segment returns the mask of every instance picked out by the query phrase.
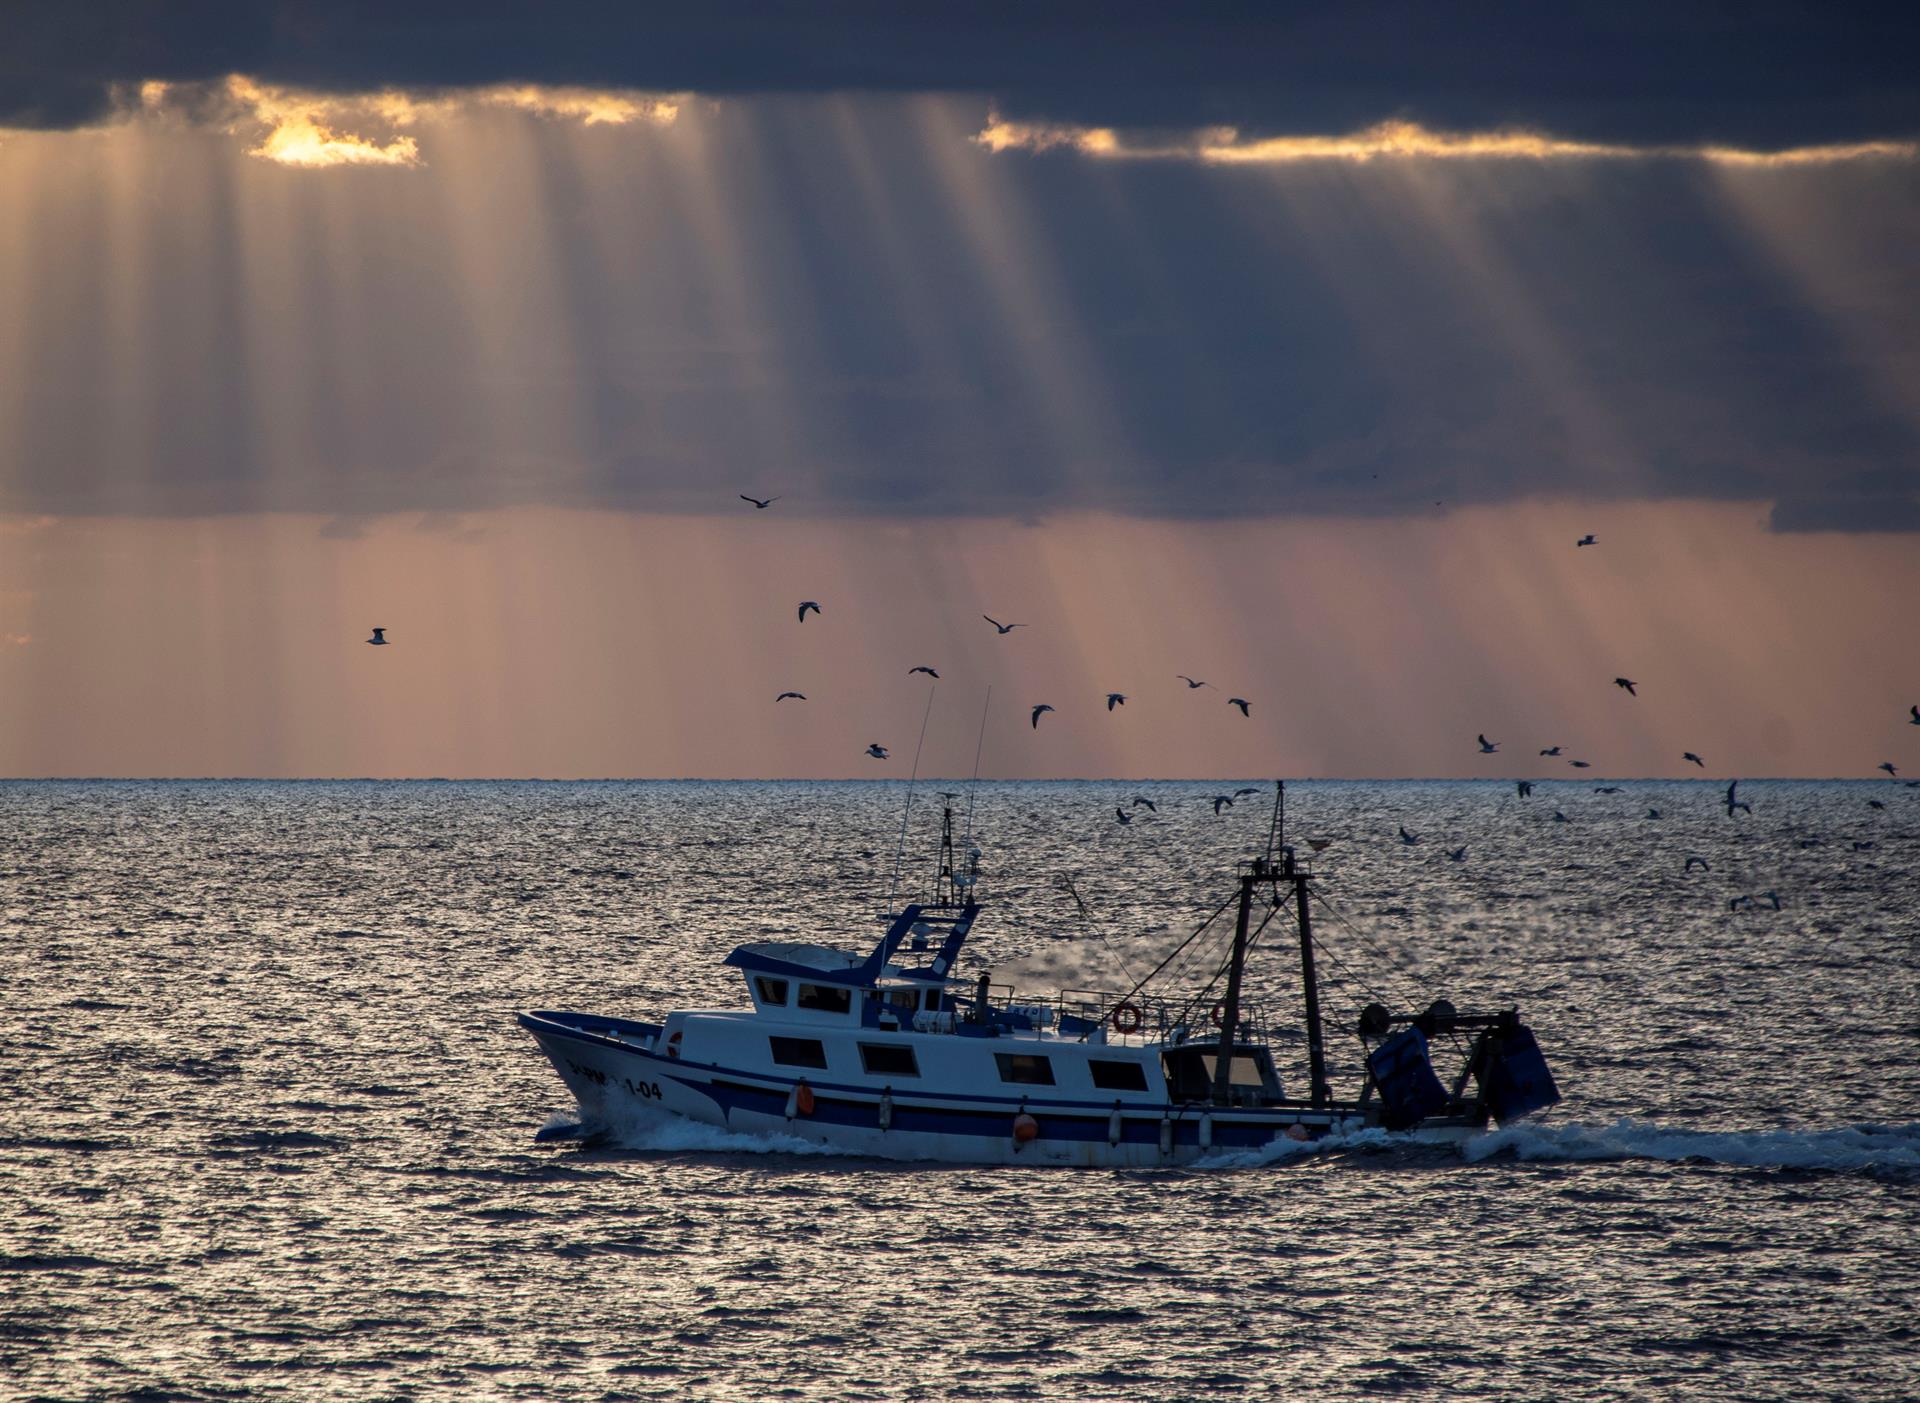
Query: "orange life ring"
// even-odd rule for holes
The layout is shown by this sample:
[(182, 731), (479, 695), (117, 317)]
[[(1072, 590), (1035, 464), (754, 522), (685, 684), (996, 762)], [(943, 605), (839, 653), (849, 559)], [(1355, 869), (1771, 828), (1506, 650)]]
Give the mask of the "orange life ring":
[(809, 1116), (813, 1114), (815, 1107), (815, 1097), (806, 1082), (802, 1081), (795, 1086), (795, 1104), (798, 1115)]
[(1111, 1012), (1109, 1018), (1110, 1025), (1116, 1033), (1125, 1035), (1137, 1032), (1143, 1027), (1144, 1015), (1140, 1007), (1130, 1002), (1121, 1002)]

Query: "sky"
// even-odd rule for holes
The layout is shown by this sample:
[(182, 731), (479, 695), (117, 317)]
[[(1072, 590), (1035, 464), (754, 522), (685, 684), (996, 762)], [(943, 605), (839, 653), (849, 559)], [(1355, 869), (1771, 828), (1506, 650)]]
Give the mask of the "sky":
[(742, 5), (719, 20), (647, 6), (102, 5), (9, 12), (0, 46), (0, 775), (905, 777), (928, 714), (922, 773), (969, 773), (986, 706), (982, 772), (993, 776), (1560, 776), (1557, 744), (1606, 775), (1718, 774), (1871, 776), (1883, 760), (1920, 773), (1920, 672), (1911, 607), (1920, 577), (1920, 84), (1904, 62), (1916, 27), (1893, 11), (1764, 4), (1727, 16), (1662, 7)]

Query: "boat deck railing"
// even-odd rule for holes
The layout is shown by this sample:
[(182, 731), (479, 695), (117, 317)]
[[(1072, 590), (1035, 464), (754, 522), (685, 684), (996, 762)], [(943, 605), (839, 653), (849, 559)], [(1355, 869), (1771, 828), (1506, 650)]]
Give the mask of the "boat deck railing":
[[(1021, 993), (1009, 986), (995, 985), (989, 991), (988, 1003), (998, 1020), (1068, 1034), (1101, 1028), (1109, 1041), (1150, 1042), (1190, 1040), (1203, 1041), (1219, 1037), (1225, 1015), (1224, 1001), (1180, 999), (1107, 991), (1067, 989), (1043, 996)], [(1270, 1041), (1298, 1035), (1298, 1028), (1256, 1002), (1242, 1000), (1239, 1010), (1239, 1036), (1246, 1041)]]

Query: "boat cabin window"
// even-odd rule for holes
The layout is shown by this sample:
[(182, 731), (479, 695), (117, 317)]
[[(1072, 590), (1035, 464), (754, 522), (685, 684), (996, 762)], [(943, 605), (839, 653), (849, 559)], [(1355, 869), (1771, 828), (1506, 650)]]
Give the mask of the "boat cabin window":
[(1145, 1091), (1148, 1087), (1145, 1070), (1141, 1063), (1131, 1060), (1101, 1060), (1095, 1059), (1088, 1062), (1094, 1085), (1102, 1089)]
[[(1165, 1052), (1163, 1058), (1170, 1094), (1177, 1101), (1205, 1100), (1211, 1097), (1218, 1059), (1217, 1048), (1190, 1045)], [(1237, 1051), (1232, 1058), (1229, 1085), (1235, 1092), (1281, 1095), (1278, 1079), (1273, 1071), (1269, 1054), (1263, 1049)]]
[(882, 1043), (876, 1044), (862, 1042), (859, 1046), (864, 1070), (871, 1075), (882, 1075), (918, 1077), (916, 1056), (912, 1048), (901, 1044)]
[(1039, 1055), (996, 1053), (1001, 1079), (1006, 1082), (1045, 1085), (1054, 1085), (1055, 1081), (1049, 1057)]
[(918, 996), (914, 989), (895, 989), (888, 991), (886, 998), (887, 1004), (896, 1011), (905, 1014), (910, 1014), (917, 1008)]
[(852, 1003), (851, 990), (842, 986), (820, 985), (801, 982), (798, 986), (797, 1006), (801, 1009), (841, 1014), (849, 1013)]
[(823, 1069), (828, 1066), (823, 1045), (819, 1040), (776, 1036), (769, 1039), (773, 1062), (784, 1065)]
[(788, 981), (767, 976), (756, 976), (755, 981), (755, 988), (758, 999), (763, 1004), (777, 1006), (785, 1006), (788, 998)]
[(936, 989), (927, 989), (924, 995), (924, 1009), (928, 1011), (936, 1011), (940, 1009), (940, 991)]

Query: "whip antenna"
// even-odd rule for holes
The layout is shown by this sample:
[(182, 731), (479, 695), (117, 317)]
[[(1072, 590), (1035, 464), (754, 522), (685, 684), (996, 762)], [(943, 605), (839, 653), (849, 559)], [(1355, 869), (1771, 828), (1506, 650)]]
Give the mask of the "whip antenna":
[(979, 775), (980, 761), (984, 743), (984, 732), (987, 721), (992, 689), (990, 684), (986, 691), (976, 749), (976, 759), (968, 794), (968, 806), (965, 842), (970, 852), (972, 845), (971, 834), (973, 822), (975, 794)]
[(904, 846), (917, 776), (917, 772), (934, 694), (937, 689), (937, 683), (930, 686), (928, 698), (916, 750), (905, 803), (896, 855), (896, 863), (890, 883), (886, 904), (886, 915), (889, 919), (893, 914), (893, 903), (904, 853)]

